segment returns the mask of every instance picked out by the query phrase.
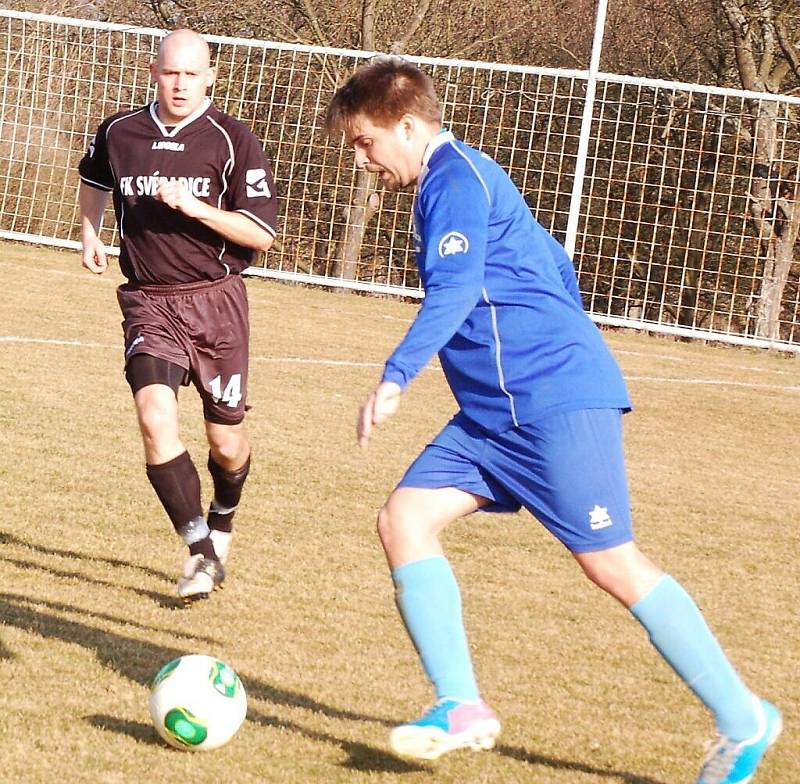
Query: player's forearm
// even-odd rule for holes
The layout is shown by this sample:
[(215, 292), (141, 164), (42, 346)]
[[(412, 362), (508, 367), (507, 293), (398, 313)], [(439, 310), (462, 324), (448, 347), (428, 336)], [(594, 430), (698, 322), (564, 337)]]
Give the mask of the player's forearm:
[(274, 239), (273, 235), (250, 218), (242, 213), (218, 209), (201, 201), (198, 212), (194, 217), (208, 227), (226, 239), (244, 247), (252, 248), (258, 251), (267, 251), (272, 245)]
[(461, 326), (474, 307), (480, 292), (473, 287), (444, 286), (427, 293), (416, 318), (404, 338), (387, 360), (383, 372), (382, 381), (396, 383), (402, 390), (449, 341)]
[(96, 236), (109, 198), (109, 193), (87, 185), (82, 182), (79, 191), (79, 203), (82, 226), (82, 237), (91, 236)]

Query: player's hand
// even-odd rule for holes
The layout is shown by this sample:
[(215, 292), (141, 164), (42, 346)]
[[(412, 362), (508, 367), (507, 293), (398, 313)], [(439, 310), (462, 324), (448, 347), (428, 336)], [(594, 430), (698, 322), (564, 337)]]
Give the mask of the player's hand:
[(189, 217), (198, 217), (204, 205), (205, 204), (191, 194), (186, 185), (177, 180), (172, 180), (162, 177), (159, 181), (159, 185), (155, 197), (158, 200), (163, 202), (173, 209), (180, 211)]
[(81, 253), (82, 265), (90, 271), (98, 275), (104, 273), (108, 267), (108, 263), (104, 244), (96, 237), (89, 239), (83, 239)]
[(378, 425), (384, 422), (396, 412), (399, 406), (402, 390), (400, 386), (393, 382), (382, 382), (370, 394), (360, 408), (357, 425), (357, 441), (360, 448), (366, 448), (374, 425)]

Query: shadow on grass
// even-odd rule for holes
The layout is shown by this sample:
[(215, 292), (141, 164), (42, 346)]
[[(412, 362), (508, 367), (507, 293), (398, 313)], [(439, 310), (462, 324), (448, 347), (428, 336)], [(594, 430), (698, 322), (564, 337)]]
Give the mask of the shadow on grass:
[(2, 561), (26, 570), (37, 570), (56, 577), (79, 580), (84, 583), (117, 590), (121, 589), (130, 591), (135, 594), (151, 600), (160, 606), (166, 608), (178, 609), (183, 608), (183, 604), (176, 595), (170, 595), (137, 587), (124, 585), (120, 583), (106, 581), (90, 577), (81, 572), (75, 571), (65, 571), (31, 561), (27, 561), (15, 558), (1, 557)]
[[(56, 612), (80, 613), (87, 617), (122, 622), (109, 616), (87, 612), (65, 604), (45, 601), (7, 593), (0, 593), (0, 617), (3, 623), (43, 637), (80, 645), (94, 652), (100, 662), (116, 673), (148, 688), (154, 675), (164, 663), (192, 651), (157, 644), (129, 637), (59, 616)], [(406, 761), (383, 749), (314, 730), (289, 720), (267, 715), (251, 707), (248, 711), (248, 719), (262, 725), (290, 731), (317, 742), (338, 746), (349, 756), (342, 767), (365, 772), (405, 773), (423, 771), (436, 772), (434, 767)], [(251, 698), (278, 705), (299, 708), (339, 720), (368, 722), (390, 727), (397, 722), (329, 706), (306, 695), (277, 687), (244, 673), (240, 673)], [(495, 752), (527, 764), (590, 774), (630, 784), (665, 784), (654, 779), (536, 754), (522, 748), (500, 745)], [(129, 736), (136, 740), (161, 745), (151, 726), (104, 715), (86, 716), (87, 721), (94, 726)], [(51, 612), (42, 611), (41, 606), (47, 607)]]
[(259, 711), (248, 709), (247, 719), (261, 725), (290, 731), (313, 741), (339, 747), (348, 755), (348, 759), (338, 765), (345, 768), (362, 772), (407, 774), (413, 772), (432, 772), (431, 768), (399, 757), (386, 750), (363, 743), (344, 739), (326, 733), (313, 730), (291, 721), (263, 714)]
[(83, 717), (89, 724), (100, 729), (131, 737), (141, 743), (154, 746), (167, 748), (167, 744), (160, 739), (151, 724), (125, 720), (105, 714), (97, 714)]
[(659, 780), (622, 771), (603, 768), (599, 768), (589, 765), (537, 754), (522, 748), (506, 746), (501, 744), (496, 747), (495, 752), (531, 765), (550, 768), (557, 770), (568, 770), (610, 779), (625, 784), (667, 784)]
[(47, 556), (67, 558), (106, 564), (112, 566), (134, 568), (152, 577), (172, 583), (173, 576), (152, 568), (120, 559), (93, 555), (77, 551), (48, 547), (27, 541), (11, 533), (0, 531), (0, 545), (13, 545), (29, 549)]
[[(58, 569), (32, 561), (4, 556), (2, 560), (12, 565), (25, 569), (37, 569), (52, 575), (69, 579), (78, 579), (86, 583), (118, 590), (122, 589), (151, 600), (162, 607), (178, 609), (184, 607), (176, 595), (153, 591), (119, 582), (110, 582), (87, 576), (81, 572)], [(92, 555), (72, 550), (47, 547), (24, 540), (11, 533), (0, 531), (0, 545), (17, 546), (50, 557), (58, 557), (105, 564), (116, 567), (135, 569), (151, 577), (169, 583), (173, 583), (174, 577), (160, 571), (125, 560)]]
[[(69, 606), (0, 592), (0, 617), (5, 625), (14, 626), (49, 639), (55, 639), (79, 645), (94, 652), (101, 663), (133, 681), (149, 688), (153, 676), (165, 662), (189, 652), (128, 637), (70, 620), (40, 609), (42, 604), (55, 611), (81, 612), (91, 618), (100, 617)], [(377, 748), (311, 730), (293, 722), (267, 716), (250, 708), (248, 717), (259, 724), (291, 731), (316, 741), (338, 746), (349, 755), (343, 766), (358, 770), (404, 773), (424, 769)], [(250, 697), (282, 705), (302, 708), (337, 719), (388, 724), (388, 720), (371, 717), (331, 707), (302, 694), (278, 688), (259, 680), (242, 674)], [(128, 736), (155, 745), (163, 745), (151, 726), (106, 715), (86, 716), (87, 722), (96, 727)]]
[[(124, 677), (149, 688), (153, 676), (166, 662), (196, 650), (174, 648), (129, 637), (59, 616), (56, 612), (67, 612), (81, 614), (92, 619), (112, 620), (121, 624), (129, 621), (93, 613), (67, 605), (8, 593), (0, 593), (0, 618), (5, 625), (12, 626), (37, 634), (44, 638), (55, 639), (79, 645), (94, 652), (100, 662)], [(285, 690), (240, 672), (250, 697), (279, 705), (304, 709), (336, 719), (376, 723), (391, 727), (392, 722), (385, 718), (379, 718), (329, 706), (301, 693)], [(42, 605), (54, 612), (43, 612)]]

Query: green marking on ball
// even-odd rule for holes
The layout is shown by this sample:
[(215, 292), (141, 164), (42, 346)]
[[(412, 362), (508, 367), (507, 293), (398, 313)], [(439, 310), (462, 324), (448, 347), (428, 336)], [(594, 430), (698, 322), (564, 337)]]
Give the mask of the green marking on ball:
[(170, 736), (183, 745), (196, 746), (206, 740), (208, 734), (207, 725), (196, 717), (189, 711), (183, 708), (173, 708), (165, 715), (164, 724)]
[(153, 688), (167, 678), (179, 665), (181, 660), (178, 658), (169, 662), (162, 667), (155, 676), (153, 682)]
[(239, 679), (235, 672), (227, 665), (217, 659), (211, 669), (209, 675), (213, 688), (225, 697), (232, 698), (236, 696), (239, 686)]

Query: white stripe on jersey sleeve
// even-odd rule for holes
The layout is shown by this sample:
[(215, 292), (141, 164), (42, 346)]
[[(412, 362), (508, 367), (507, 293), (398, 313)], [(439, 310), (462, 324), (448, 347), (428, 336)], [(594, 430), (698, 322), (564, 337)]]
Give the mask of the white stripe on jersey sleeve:
[(267, 231), (274, 237), (277, 236), (277, 231), (272, 227), (252, 213), (244, 209), (238, 209), (234, 211), (245, 215)]
[(113, 186), (109, 187), (101, 183), (94, 181), (83, 176), (80, 176), (81, 181), (94, 188), (101, 190), (105, 192), (113, 192)]

